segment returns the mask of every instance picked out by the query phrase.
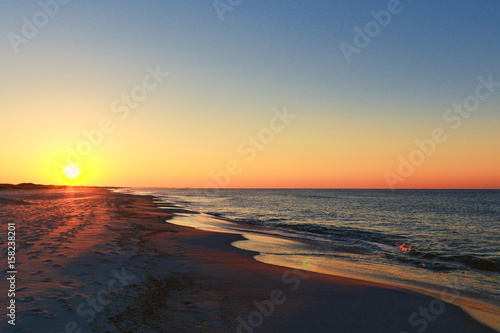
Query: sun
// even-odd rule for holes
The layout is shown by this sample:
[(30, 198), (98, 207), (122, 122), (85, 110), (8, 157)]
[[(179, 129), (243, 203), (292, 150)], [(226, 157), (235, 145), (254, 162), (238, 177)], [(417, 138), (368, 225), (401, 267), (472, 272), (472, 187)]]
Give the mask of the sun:
[(64, 175), (71, 180), (77, 178), (80, 174), (81, 172), (77, 165), (72, 164), (67, 166), (63, 169), (63, 171)]

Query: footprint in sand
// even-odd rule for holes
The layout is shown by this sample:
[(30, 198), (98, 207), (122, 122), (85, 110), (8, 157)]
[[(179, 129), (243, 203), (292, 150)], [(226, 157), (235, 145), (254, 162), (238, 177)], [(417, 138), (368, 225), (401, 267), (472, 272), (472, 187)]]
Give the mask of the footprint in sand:
[(27, 315), (30, 316), (38, 316), (42, 315), (47, 318), (52, 319), (54, 319), (56, 316), (53, 314), (39, 308), (35, 308), (33, 309), (29, 309)]
[(64, 307), (67, 311), (71, 312), (75, 312), (75, 311), (72, 305), (68, 303), (66, 303), (63, 305), (63, 309)]
[(27, 296), (29, 297), (19, 297), (19, 301), (22, 303), (30, 303), (34, 301), (36, 299), (33, 297)]
[(67, 303), (68, 301), (68, 299), (63, 297), (52, 297), (53, 299), (55, 298), (55, 301), (59, 303)]
[(39, 315), (45, 312), (45, 311), (39, 308), (31, 308), (33, 309), (28, 309), (28, 313), (25, 315), (30, 316)]
[(114, 261), (110, 258), (104, 258), (97, 260), (101, 263), (106, 263)]
[(32, 308), (34, 309), (29, 309), (30, 312), (35, 313), (41, 313), (45, 311), (39, 308)]

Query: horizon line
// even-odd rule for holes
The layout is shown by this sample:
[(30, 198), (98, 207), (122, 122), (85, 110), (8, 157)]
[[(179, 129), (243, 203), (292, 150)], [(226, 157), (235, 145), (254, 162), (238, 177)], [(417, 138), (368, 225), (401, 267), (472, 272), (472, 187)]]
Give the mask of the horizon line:
[(27, 185), (53, 187), (88, 187), (111, 188), (133, 188), (156, 189), (187, 189), (212, 191), (229, 189), (240, 190), (249, 189), (258, 190), (310, 190), (388, 190), (392, 191), (409, 190), (494, 190), (500, 190), (500, 188), (397, 188), (393, 189), (389, 188), (374, 188), (352, 187), (227, 187), (213, 188), (191, 187), (176, 187), (154, 186), (122, 186), (100, 185), (75, 185), (65, 184), (61, 185), (49, 184), (41, 184), (25, 182), (16, 184), (6, 183), (0, 183), (0, 185), (15, 186)]

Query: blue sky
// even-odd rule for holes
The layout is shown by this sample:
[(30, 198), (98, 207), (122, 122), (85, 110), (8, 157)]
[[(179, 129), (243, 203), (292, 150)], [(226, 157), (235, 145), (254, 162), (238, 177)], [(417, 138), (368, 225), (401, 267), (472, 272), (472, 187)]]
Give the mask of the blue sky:
[[(41, 9), (37, 1), (3, 1), (0, 5), (0, 50), (2, 78), (0, 97), (15, 105), (14, 97), (22, 88), (28, 96), (71, 96), (77, 104), (89, 103), (89, 110), (84, 114), (78, 110), (54, 111), (56, 116), (66, 119), (69, 131), (78, 131), (105, 112), (110, 100), (142, 77), (145, 66), (158, 64), (171, 73), (171, 79), (154, 100), (145, 117), (138, 115), (136, 121), (159, 131), (160, 124), (176, 122), (182, 126), (200, 127), (210, 123), (218, 141), (233, 140), (235, 136), (268, 116), (270, 108), (286, 105), (298, 111), (309, 126), (355, 119), (362, 128), (374, 121), (397, 124), (413, 134), (420, 125), (422, 133), (441, 123), (444, 110), (473, 92), (479, 76), (491, 74), (500, 79), (500, 3), (496, 1), (419, 1), (401, 0), (402, 11), (392, 19), (360, 54), (354, 54), (349, 65), (339, 46), (342, 42), (353, 44), (354, 27), (364, 28), (373, 18), (370, 12), (387, 9), (389, 2), (369, 0), (258, 2), (244, 0), (230, 12), (226, 12), (222, 22), (211, 1), (72, 1), (61, 8), (28, 44), (21, 46), (18, 55), (13, 51), (8, 38), (10, 32), (20, 34), (23, 16), (29, 19)], [(476, 117), (486, 122), (498, 122), (499, 98), (497, 94), (483, 104), (483, 111)], [(16, 113), (25, 117), (34, 112), (20, 107)], [(328, 140), (328, 129), (321, 129), (321, 140)]]
[[(158, 61), (203, 81), (218, 80), (223, 84), (232, 86), (235, 81), (252, 89), (260, 96), (265, 95), (264, 88), (274, 88), (286, 99), (296, 94), (341, 96), (348, 101), (358, 100), (360, 91), (367, 98), (395, 93), (406, 102), (419, 103), (415, 99), (428, 96), (434, 99), (445, 99), (463, 95), (470, 87), (469, 82), (482, 73), (499, 72), (499, 21), (500, 3), (493, 1), (400, 1), (403, 9), (360, 55), (353, 55), (353, 62), (348, 66), (339, 48), (341, 42), (352, 43), (355, 26), (362, 27), (372, 19), (369, 11), (387, 9), (387, 1), (296, 1), (259, 3), (244, 1), (231, 12), (226, 12), (224, 22), (220, 21), (210, 1), (147, 1), (138, 3), (134, 1), (72, 1), (61, 7), (61, 12), (44, 27), (34, 41), (22, 47), (22, 54), (34, 56), (41, 49), (48, 53), (62, 47), (88, 54), (90, 62), (118, 61), (123, 67)], [(19, 3), (10, 1), (2, 3), (2, 32), (18, 31), (21, 25), (20, 18), (36, 12), (40, 8), (35, 1)], [(3, 57), (12, 58), (8, 41), (5, 37), (2, 41)]]

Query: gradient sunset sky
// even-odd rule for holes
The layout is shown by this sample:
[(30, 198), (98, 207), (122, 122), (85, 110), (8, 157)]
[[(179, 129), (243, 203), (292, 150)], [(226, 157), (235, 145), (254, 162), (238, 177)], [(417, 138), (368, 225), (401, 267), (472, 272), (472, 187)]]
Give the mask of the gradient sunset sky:
[[(500, 1), (401, 1), (397, 7), (394, 1), (244, 1), (233, 7), (225, 0), (216, 3), (231, 9), (219, 14), (211, 1), (72, 1), (54, 6), (54, 1), (36, 1), (2, 1), (0, 5), (0, 115), (0, 157), (0, 183), (29, 183), (161, 187), (203, 187), (212, 185), (234, 187), (390, 188), (387, 175), (400, 177), (394, 188), (500, 188), (500, 84), (484, 86), (485, 80), (500, 82)], [(356, 26), (363, 31), (378, 12), (394, 8), (390, 21), (370, 38), (371, 42), (346, 60), (340, 44), (355, 46)], [(135, 90), (139, 93), (145, 77), (156, 69), (170, 73), (133, 109), (119, 99)], [(98, 128), (103, 121), (108, 129), (86, 155), (67, 157), (90, 141), (83, 132)], [(480, 101), (465, 117), (447, 110), (466, 102)], [(74, 180), (65, 179), (61, 169), (74, 162), (83, 172)], [(441, 130), (441, 141), (427, 146), (426, 155), (415, 141), (428, 142), (436, 129)], [(285, 112), (295, 116), (286, 121), (274, 117)], [(226, 178), (228, 163), (233, 174)]]

